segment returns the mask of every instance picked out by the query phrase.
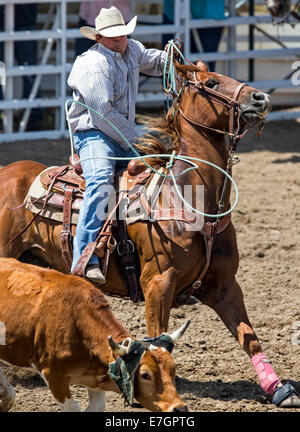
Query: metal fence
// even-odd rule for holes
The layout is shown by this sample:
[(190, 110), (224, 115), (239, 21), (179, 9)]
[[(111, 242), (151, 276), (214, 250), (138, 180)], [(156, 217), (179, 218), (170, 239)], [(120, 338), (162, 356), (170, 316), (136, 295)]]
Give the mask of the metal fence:
[[(31, 31), (14, 31), (14, 5), (32, 3), (32, 0), (10, 0), (8, 5), (6, 0), (0, 0), (0, 5), (4, 5), (5, 11), (5, 25), (4, 32), (0, 32), (0, 42), (4, 42), (4, 63), (0, 65), (0, 83), (4, 84), (3, 89), (4, 96), (0, 103), (0, 109), (3, 114), (4, 131), (0, 136), (0, 142), (6, 142), (21, 139), (59, 138), (68, 136), (65, 114), (65, 101), (70, 97), (67, 85), (67, 78), (72, 66), (73, 59), (68, 53), (68, 43), (81, 36), (79, 28), (69, 28), (70, 14), (68, 14), (68, 5), (75, 2), (68, 0), (56, 0), (50, 4), (48, 0), (40, 0), (36, 3), (48, 5), (48, 13), (43, 16), (43, 28)], [(238, 79), (237, 72), (238, 61), (247, 60), (250, 66), (250, 75), (253, 75), (253, 62), (263, 59), (289, 59), (291, 71), (293, 66), (300, 67), (300, 63), (295, 63), (300, 57), (300, 37), (292, 36), (291, 40), (293, 46), (288, 47), (281, 42), (279, 48), (273, 47), (269, 49), (258, 49), (250, 35), (254, 27), (263, 24), (272, 24), (270, 15), (253, 15), (246, 13), (239, 15), (239, 6), (248, 3), (247, 1), (228, 1), (229, 16), (222, 21), (218, 20), (204, 19), (198, 20), (190, 18), (190, 0), (174, 0), (174, 24), (162, 24), (158, 15), (148, 17), (148, 22), (152, 20), (152, 25), (138, 25), (133, 36), (140, 41), (153, 40), (159, 35), (172, 33), (184, 41), (184, 56), (192, 61), (198, 59), (200, 55), (191, 53), (190, 36), (192, 29), (222, 26), (227, 30), (223, 39), (223, 48), (215, 53), (201, 53), (201, 59), (205, 61), (222, 61), (226, 66), (226, 73)], [(14, 66), (14, 42), (25, 40), (36, 40), (44, 44), (38, 65)], [(54, 118), (53, 130), (26, 131), (26, 125), (32, 108), (52, 109)], [(298, 80), (292, 80), (290, 74), (284, 79), (261, 79), (248, 82), (254, 86), (267, 91), (272, 88), (281, 89), (288, 89), (299, 96)], [(17, 79), (26, 75), (35, 75), (35, 80), (29, 98), (25, 99), (13, 96)], [(140, 92), (137, 103), (161, 102), (165, 99), (160, 89), (162, 84), (158, 84), (152, 91)], [(286, 110), (270, 113), (269, 120), (300, 118), (300, 108), (290, 111)], [(53, 83), (53, 93), (42, 97), (37, 97), (42, 78), (49, 77)], [(249, 30), (247, 34), (237, 36), (237, 30), (240, 26), (246, 26)], [(162, 1), (132, 1), (134, 7), (139, 3), (157, 3), (161, 5)], [(20, 113), (18, 121), (14, 121), (14, 112)], [(247, 45), (247, 49), (240, 49), (240, 42)], [(140, 21), (147, 21), (147, 16), (140, 17)], [(274, 33), (272, 37), (276, 39), (276, 30), (274, 26)], [(265, 41), (266, 35), (260, 35)]]

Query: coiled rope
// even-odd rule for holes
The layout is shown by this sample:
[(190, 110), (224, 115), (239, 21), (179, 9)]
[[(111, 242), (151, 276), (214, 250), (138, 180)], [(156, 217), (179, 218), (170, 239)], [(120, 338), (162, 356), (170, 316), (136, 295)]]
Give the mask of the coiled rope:
[[(131, 143), (126, 138), (118, 128), (109, 120), (89, 106), (79, 101), (71, 100), (67, 100), (65, 104), (66, 119), (67, 119), (71, 145), (71, 151), (72, 161), (74, 164), (78, 164), (83, 161), (94, 159), (132, 160), (139, 159), (152, 171), (166, 178), (171, 178), (174, 184), (175, 189), (178, 195), (185, 205), (194, 212), (205, 217), (216, 218), (220, 218), (232, 212), (237, 205), (239, 196), (237, 185), (229, 173), (213, 163), (208, 161), (193, 157), (176, 155), (174, 150), (172, 154), (141, 155)], [(84, 158), (76, 162), (74, 159), (74, 149), (73, 138), (70, 123), (69, 112), (68, 107), (71, 103), (75, 103), (94, 113), (107, 123), (124, 141), (136, 155), (136, 157), (111, 157), (107, 156)], [(198, 162), (206, 164), (222, 172), (231, 182), (235, 190), (235, 200), (230, 209), (222, 213), (214, 214), (209, 214), (198, 210), (191, 206), (183, 197), (179, 189), (176, 179), (177, 178), (192, 170), (198, 170), (199, 166), (194, 162)], [(184, 59), (183, 55), (173, 41), (169, 41), (169, 46), (167, 52), (167, 57), (169, 61), (165, 63), (164, 80), (163, 84), (166, 92), (173, 96), (175, 95), (178, 98), (180, 94), (177, 90), (175, 73), (175, 69), (173, 63), (174, 53), (174, 49), (178, 50), (179, 55)], [(165, 168), (169, 170), (169, 175), (159, 172), (145, 160), (149, 158), (164, 158), (169, 159)], [(187, 163), (191, 166), (180, 173), (176, 175), (173, 173), (172, 168), (175, 160), (180, 160)], [(182, 86), (180, 91), (182, 91), (183, 86)]]

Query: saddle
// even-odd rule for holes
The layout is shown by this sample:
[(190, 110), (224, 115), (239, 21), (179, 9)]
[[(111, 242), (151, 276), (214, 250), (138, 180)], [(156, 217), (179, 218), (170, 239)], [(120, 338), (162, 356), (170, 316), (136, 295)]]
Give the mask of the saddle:
[[(132, 160), (128, 165), (127, 170), (116, 175), (115, 186), (118, 196), (116, 205), (108, 216), (95, 242), (90, 243), (85, 249), (72, 273), (84, 277), (86, 266), (92, 254), (97, 254), (100, 259), (103, 274), (106, 275), (110, 256), (116, 248), (120, 259), (131, 300), (140, 301), (142, 295), (137, 276), (137, 259), (134, 246), (127, 234), (126, 215), (121, 218), (121, 212), (127, 212), (128, 203), (136, 200), (138, 196), (143, 196), (144, 205), (148, 205), (146, 195), (143, 190), (144, 186), (151, 180), (152, 172), (142, 163)], [(63, 166), (54, 166), (46, 169), (37, 177), (31, 186), (24, 202), (27, 209), (34, 213), (34, 217), (23, 231), (39, 216), (57, 221), (63, 224), (60, 234), (62, 251), (66, 271), (70, 271), (73, 257), (72, 242), (72, 225), (77, 225), (80, 207), (85, 189), (85, 182), (77, 154), (69, 159), (70, 164)], [(156, 184), (163, 178), (158, 176)]]

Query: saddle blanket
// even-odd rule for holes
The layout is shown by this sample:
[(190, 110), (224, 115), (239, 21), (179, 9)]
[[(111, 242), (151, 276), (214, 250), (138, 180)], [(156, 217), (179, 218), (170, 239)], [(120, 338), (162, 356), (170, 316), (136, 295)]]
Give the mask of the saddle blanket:
[[(45, 172), (51, 169), (60, 167), (51, 167), (46, 169), (37, 176), (31, 186), (24, 201), (25, 208), (35, 214), (41, 212), (39, 216), (59, 222), (63, 223), (64, 195), (53, 191), (50, 192), (47, 202), (44, 208), (44, 202), (47, 192), (41, 181), (41, 178)], [(157, 173), (155, 173), (145, 185), (135, 184), (132, 190), (128, 191), (128, 195), (139, 197), (139, 187), (144, 189), (145, 196), (148, 202), (150, 203), (156, 202), (158, 191), (163, 182), (164, 177)], [(131, 211), (131, 205), (128, 204), (126, 216), (126, 223), (131, 224), (138, 221), (147, 219), (147, 216), (143, 207), (137, 199), (133, 198)], [(71, 224), (77, 225), (82, 198), (79, 197), (74, 199), (72, 203)], [(161, 168), (157, 171), (163, 172), (164, 168)]]
[[(47, 190), (42, 186), (40, 179), (41, 175), (50, 168), (46, 168), (45, 170), (36, 177), (30, 188), (24, 201), (25, 204), (25, 208), (34, 213), (39, 213), (44, 204), (44, 200), (47, 194)], [(50, 192), (47, 204), (40, 214), (40, 216), (49, 219), (57, 221), (63, 223), (63, 218), (64, 196), (60, 194), (54, 192)], [(80, 204), (82, 200), (79, 197), (72, 202), (72, 208), (71, 223), (77, 225), (79, 212)]]

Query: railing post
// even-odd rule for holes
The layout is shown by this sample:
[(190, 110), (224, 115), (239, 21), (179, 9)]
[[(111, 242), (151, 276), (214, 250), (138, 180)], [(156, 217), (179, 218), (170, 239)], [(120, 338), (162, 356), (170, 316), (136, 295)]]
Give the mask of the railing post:
[(62, 0), (60, 13), (61, 21), (61, 26), (60, 26), (62, 34), (61, 41), (61, 64), (62, 68), (60, 85), (61, 89), (60, 94), (61, 99), (60, 118), (60, 130), (63, 137), (66, 128), (65, 109), (66, 91), (67, 81), (66, 83), (67, 77), (66, 69), (67, 59), (67, 39), (66, 35), (67, 25), (67, 5), (66, 0)]
[[(46, 65), (52, 49), (54, 41), (52, 37), (47, 40), (46, 46), (43, 50), (42, 59), (41, 57), (40, 65), (42, 66)], [(35, 99), (41, 84), (42, 76), (41, 74), (36, 75), (28, 100), (33, 100)], [(24, 112), (21, 120), (19, 126), (19, 132), (25, 132), (32, 108), (26, 108)], [(51, 14), (52, 16), (55, 12), (55, 5), (51, 4), (48, 12), (47, 19), (45, 25), (45, 30), (49, 23)], [(52, 30), (56, 30), (59, 26), (59, 18), (57, 14), (56, 14), (53, 21)]]
[(190, 58), (191, 50), (191, 41), (190, 28), (189, 24), (191, 17), (190, 4), (190, 0), (185, 0), (185, 8), (183, 16), (184, 16), (185, 23), (184, 28), (185, 28), (184, 43), (184, 54), (185, 58)]
[[(250, 24), (249, 27), (249, 50), (253, 50), (254, 49), (255, 41), (254, 36), (255, 38), (254, 30), (254, 26)], [(254, 59), (249, 59), (248, 68), (248, 80), (250, 81), (254, 81), (254, 70), (255, 64)], [(254, 16), (254, 0), (249, 0), (249, 16)]]
[[(14, 41), (5, 41), (4, 46), (4, 62), (7, 69), (13, 67), (14, 63)], [(14, 4), (5, 5), (5, 20), (4, 28), (5, 32), (9, 32), (14, 30)], [(4, 133), (13, 133), (13, 110), (4, 110)], [(8, 76), (6, 80), (6, 84), (3, 90), (4, 100), (9, 100), (13, 99), (13, 77)]]
[[(229, 26), (227, 32), (228, 30), (228, 38), (227, 45), (228, 51), (236, 51), (236, 27), (234, 26)], [(236, 60), (229, 60), (228, 63), (228, 75), (233, 78), (236, 78), (237, 73), (236, 66)], [(235, 1), (233, 0), (229, 0), (229, 13), (230, 17), (234, 17), (236, 14), (235, 5)]]
[[(181, 0), (175, 0), (174, 9), (174, 24), (178, 27), (180, 26), (181, 16), (181, 11), (180, 13), (181, 5)], [(176, 32), (175, 34), (175, 38), (180, 39), (181, 37), (180, 32)]]
[[(62, 40), (61, 38), (56, 40), (56, 65), (61, 65), (62, 63)], [(60, 98), (61, 88), (61, 83), (62, 77), (61, 72), (60, 74), (55, 76), (55, 98), (58, 99)], [(62, 0), (57, 0), (56, 8), (56, 12), (59, 17), (58, 20), (59, 24), (58, 28), (60, 32), (61, 29), (62, 23), (62, 17), (61, 13), (62, 9)], [(55, 109), (54, 121), (55, 129), (56, 130), (60, 130), (60, 121), (61, 119), (60, 114), (61, 108), (59, 107)]]

